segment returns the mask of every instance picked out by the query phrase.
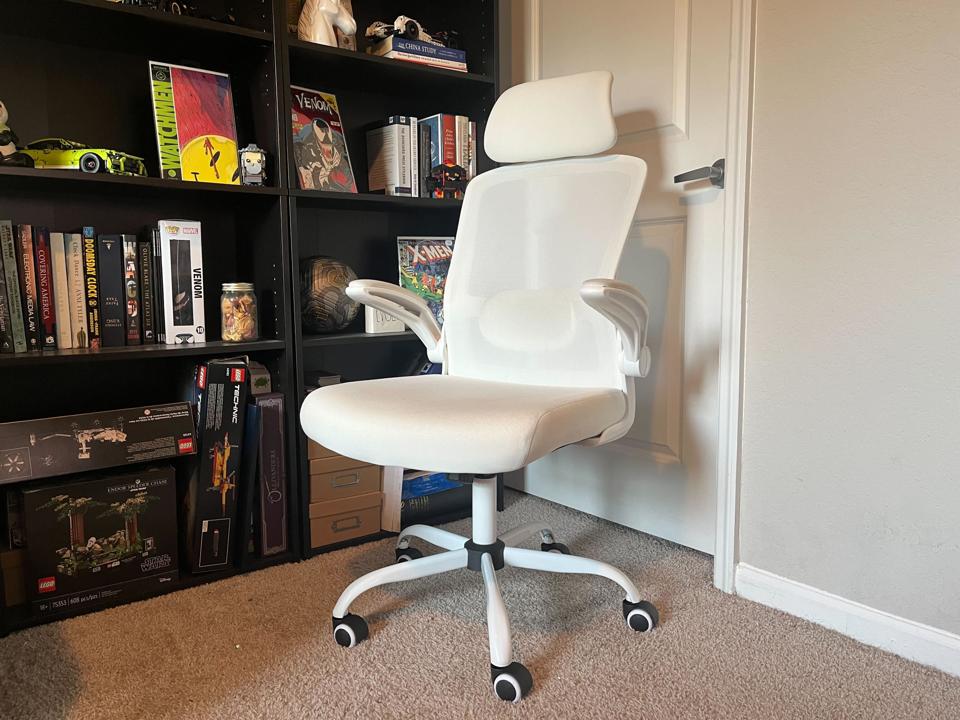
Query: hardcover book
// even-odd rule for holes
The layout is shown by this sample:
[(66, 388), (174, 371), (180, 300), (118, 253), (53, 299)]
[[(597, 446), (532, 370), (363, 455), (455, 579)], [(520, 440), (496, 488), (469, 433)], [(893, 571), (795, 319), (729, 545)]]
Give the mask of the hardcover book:
[(139, 259), (136, 236), (132, 235), (123, 235), (123, 278), (125, 294), (125, 321), (126, 345), (137, 345), (142, 344), (140, 297)]
[(456, 116), (448, 114), (437, 114), (420, 120), (421, 123), (427, 125), (430, 129), (431, 134), (430, 155), (431, 170), (443, 164), (457, 164)]
[(165, 344), (184, 344), (205, 341), (204, 293), (201, 226), (199, 222), (184, 220), (160, 220), (159, 225)]
[(123, 241), (121, 235), (99, 235), (97, 248), (98, 258), (97, 267), (99, 280), (101, 341), (102, 347), (121, 347), (125, 345), (126, 335), (126, 319), (123, 278)]
[(81, 233), (83, 253), (83, 260), (88, 346), (94, 349), (101, 348), (100, 295), (97, 268), (97, 238), (95, 229), (90, 226), (84, 226)]
[(156, 321), (154, 297), (155, 293), (153, 256), (152, 243), (145, 241), (137, 241), (140, 285), (140, 304), (143, 344), (152, 344), (156, 342), (155, 325)]
[(230, 77), (221, 73), (151, 61), (149, 65), (154, 115), (162, 177), (170, 179), (227, 184), (240, 184), (236, 123)]
[(300, 189), (357, 193), (357, 187), (351, 164), (341, 115), (336, 97), (332, 94), (295, 86), (292, 90), (292, 121), (293, 149)]
[(65, 235), (66, 253), (66, 265), (73, 348), (85, 348), (89, 346), (87, 326), (86, 293), (84, 270), (84, 260), (83, 239), (80, 233), (69, 233)]
[(0, 353), (11, 353), (15, 352), (14, 338), (11, 324), (12, 320), (10, 312), (9, 301), (7, 295), (7, 286), (6, 275), (3, 269), (3, 263), (2, 254), (0, 254)]
[(18, 270), (20, 277), (20, 288), (23, 305), (24, 327), (28, 350), (39, 350), (41, 346), (41, 333), (37, 297), (36, 273), (35, 269), (32, 226), (28, 225), (18, 225), (15, 235)]
[(412, 164), (410, 160), (411, 130), (408, 119), (404, 117), (396, 122), (367, 131), (368, 186), (369, 192), (381, 192), (389, 196), (412, 196)]
[(74, 347), (73, 335), (71, 323), (70, 300), (67, 271), (65, 237), (63, 233), (50, 233), (50, 253), (52, 269), (53, 290), (56, 312), (57, 346), (61, 348), (70, 348)]
[(0, 257), (3, 263), (3, 272), (6, 283), (6, 296), (11, 319), (11, 327), (15, 352), (25, 352), (27, 348), (24, 324), (23, 308), (20, 287), (16, 245), (14, 237), (14, 228), (10, 221), (0, 219)]
[(443, 325), (443, 294), (453, 252), (454, 237), (406, 237), (402, 236), (397, 239), (398, 246), (399, 286), (412, 290), (426, 301), (439, 325)]
[(36, 227), (34, 231), (34, 250), (36, 274), (37, 300), (41, 347), (45, 349), (57, 349), (57, 335), (50, 241), (50, 234), (48, 229), (44, 227)]

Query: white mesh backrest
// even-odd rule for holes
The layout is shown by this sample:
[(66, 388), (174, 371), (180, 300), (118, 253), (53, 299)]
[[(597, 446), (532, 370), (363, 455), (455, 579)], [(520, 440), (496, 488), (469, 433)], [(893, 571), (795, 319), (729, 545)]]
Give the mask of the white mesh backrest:
[(502, 167), (480, 175), (469, 184), (464, 201), (444, 299), (444, 333), (448, 355), (445, 369), (450, 375), (552, 386), (625, 388), (624, 378), (619, 368), (619, 343), (612, 325), (578, 298), (582, 282), (591, 278), (613, 278), (635, 213), (646, 172), (645, 162), (633, 156), (606, 156), (531, 163)]

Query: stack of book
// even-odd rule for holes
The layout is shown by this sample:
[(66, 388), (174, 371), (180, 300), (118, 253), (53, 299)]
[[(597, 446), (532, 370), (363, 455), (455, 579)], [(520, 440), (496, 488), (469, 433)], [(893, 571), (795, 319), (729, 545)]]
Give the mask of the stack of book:
[(114, 347), (165, 342), (169, 344), (191, 343), (204, 340), (203, 276), (200, 223), (186, 221), (162, 221), (142, 238), (126, 234), (99, 234), (89, 225), (75, 232), (51, 232), (48, 228), (0, 220), (0, 353), (58, 349)]
[(428, 523), (440, 516), (469, 512), (471, 504), (471, 486), (459, 481), (456, 475), (445, 473), (430, 473), (411, 471), (404, 473), (401, 497), (401, 528), (422, 522)]
[(476, 176), (477, 127), (467, 116), (448, 114), (437, 114), (424, 118), (396, 115), (390, 117), (385, 125), (370, 130), (367, 134), (368, 186), (370, 192), (382, 192), (388, 195), (443, 198), (462, 197), (462, 188), (452, 193), (444, 190), (441, 176), (462, 176), (464, 184)]
[(466, 55), (465, 51), (458, 49), (450, 48), (419, 40), (408, 39), (395, 36), (390, 36), (368, 48), (367, 52), (373, 55), (462, 72), (467, 72)]

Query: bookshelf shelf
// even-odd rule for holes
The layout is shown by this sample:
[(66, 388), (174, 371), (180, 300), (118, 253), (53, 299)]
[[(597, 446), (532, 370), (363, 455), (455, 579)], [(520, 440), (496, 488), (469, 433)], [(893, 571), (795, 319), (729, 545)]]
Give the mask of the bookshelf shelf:
[(368, 193), (355, 193), (329, 192), (296, 189), (289, 191), (291, 195), (303, 201), (302, 204), (320, 208), (337, 209), (374, 209), (441, 212), (459, 212), (463, 202), (459, 200), (445, 200), (417, 197), (391, 196)]
[(401, 331), (403, 332), (381, 333), (372, 334), (363, 332), (351, 332), (326, 335), (304, 335), (302, 342), (304, 347), (319, 347), (340, 345), (400, 342), (415, 341), (419, 342), (418, 338), (412, 331)]
[(363, 52), (357, 52), (319, 45), (291, 38), (288, 42), (291, 64), (297, 66), (312, 66), (335, 78), (338, 85), (346, 85), (380, 94), (394, 94), (399, 91), (408, 92), (422, 91), (433, 92), (447, 92), (458, 89), (469, 91), (473, 88), (492, 88), (495, 84), (495, 79), (487, 75), (470, 72), (461, 72), (371, 55)]
[(0, 187), (12, 189), (34, 188), (38, 190), (63, 191), (94, 188), (98, 191), (133, 195), (147, 193), (208, 193), (231, 194), (242, 196), (280, 196), (281, 188), (166, 180), (156, 177), (123, 176), (104, 173), (92, 174), (72, 170), (8, 167), (0, 167)]
[(10, 368), (34, 364), (54, 365), (66, 363), (110, 362), (131, 360), (194, 357), (192, 358), (210, 357), (218, 355), (242, 354), (255, 352), (282, 351), (287, 347), (283, 340), (262, 340), (243, 343), (228, 343), (220, 341), (182, 345), (168, 345), (160, 344), (103, 348), (97, 349), (67, 349), (0, 355), (0, 368)]

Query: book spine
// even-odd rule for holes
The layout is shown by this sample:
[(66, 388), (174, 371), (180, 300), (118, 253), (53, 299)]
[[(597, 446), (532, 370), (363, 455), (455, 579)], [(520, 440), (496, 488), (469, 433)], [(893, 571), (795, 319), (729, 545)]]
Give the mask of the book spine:
[(123, 281), (125, 293), (124, 301), (126, 340), (126, 345), (138, 345), (142, 344), (140, 285), (139, 260), (136, 237), (132, 235), (123, 235)]
[(120, 347), (125, 345), (126, 331), (126, 319), (123, 283), (123, 243), (121, 235), (99, 235), (97, 247), (97, 265), (100, 294), (100, 311), (101, 343), (103, 347)]
[(451, 61), (466, 64), (466, 52), (463, 50), (441, 46), (419, 40), (414, 40), (392, 36), (381, 41), (371, 48), (371, 54), (383, 56), (391, 52), (400, 52), (430, 59)]
[(472, 179), (477, 175), (477, 124), (474, 120), (469, 122), (468, 143), (468, 150), (469, 164), (466, 168), (468, 181)]
[(85, 348), (89, 346), (88, 340), (83, 243), (82, 236), (78, 233), (68, 233), (65, 238), (66, 248), (66, 265), (69, 300), (69, 307), (72, 336), (72, 346), (76, 348)]
[(430, 197), (429, 180), (431, 173), (431, 126), (425, 122), (420, 122), (418, 127), (419, 131), (420, 197)]
[(469, 125), (469, 119), (461, 115), (455, 116), (456, 142), (456, 164), (466, 170), (469, 164), (469, 151), (468, 147)]
[(164, 277), (162, 267), (161, 238), (159, 227), (155, 226), (150, 229), (153, 254), (153, 278), (155, 289), (156, 341), (160, 343), (166, 343), (166, 321), (164, 295)]
[(149, 66), (154, 117), (162, 177), (168, 179), (182, 180), (182, 173), (176, 111), (174, 101), (174, 91), (171, 67), (162, 64), (151, 62)]
[(10, 221), (2, 220), (0, 224), (0, 255), (3, 261), (3, 271), (6, 283), (6, 296), (11, 319), (11, 328), (15, 352), (26, 352), (27, 348), (22, 301), (20, 290), (19, 274), (15, 239), (12, 225)]
[(284, 424), (283, 395), (278, 393), (257, 396), (255, 403), (261, 410), (261, 421), (259, 443), (259, 488), (261, 555), (268, 556), (285, 551), (287, 547), (287, 477), (284, 458)]
[(409, 118), (410, 127), (409, 131), (410, 139), (410, 149), (409, 164), (411, 171), (411, 195), (415, 197), (420, 197), (420, 178), (419, 155), (419, 133), (418, 120), (415, 116)]
[(20, 288), (24, 312), (24, 326), (28, 350), (39, 350), (41, 346), (41, 335), (37, 302), (36, 274), (35, 269), (32, 230), (32, 225), (19, 225), (16, 232), (17, 246), (17, 260), (20, 277)]
[(0, 353), (10, 353), (14, 352), (14, 339), (12, 331), (11, 322), (12, 322), (7, 294), (7, 290), (6, 275), (3, 270), (3, 264), (2, 255), (0, 255)]
[(152, 344), (156, 342), (155, 326), (156, 324), (154, 296), (155, 295), (152, 244), (148, 241), (138, 241), (137, 246), (137, 255), (139, 267), (140, 286), (139, 303), (141, 312), (142, 332), (142, 340), (144, 344)]
[(456, 153), (457, 149), (456, 134), (456, 118), (452, 115), (445, 114), (441, 116), (440, 139), (439, 137), (442, 163), (449, 164), (457, 164), (457, 158)]
[(63, 233), (50, 233), (50, 253), (57, 326), (57, 346), (65, 349), (74, 347), (73, 339), (74, 335), (72, 328), (72, 314), (70, 310), (70, 295), (67, 274), (65, 238)]
[(44, 227), (36, 227), (34, 231), (34, 256), (36, 267), (37, 300), (40, 334), (41, 347), (45, 349), (57, 349), (57, 335), (54, 292), (52, 278), (52, 268), (49, 230)]
[(86, 226), (82, 228), (82, 241), (85, 295), (85, 302), (87, 321), (88, 346), (94, 349), (101, 348), (100, 295), (97, 256), (97, 237), (94, 227)]
[(460, 72), (468, 72), (467, 67), (465, 63), (430, 57), (426, 57), (416, 54), (398, 51), (392, 51), (383, 55), (383, 57), (438, 68), (452, 70)]
[(430, 518), (463, 510), (469, 510), (471, 501), (471, 488), (468, 484), (460, 487), (401, 501), (401, 526), (406, 527), (412, 524), (427, 522)]
[(399, 125), (397, 132), (398, 134), (397, 144), (398, 148), (398, 169), (399, 177), (398, 186), (393, 194), (398, 195), (411, 195), (410, 146), (410, 130), (409, 123)]

